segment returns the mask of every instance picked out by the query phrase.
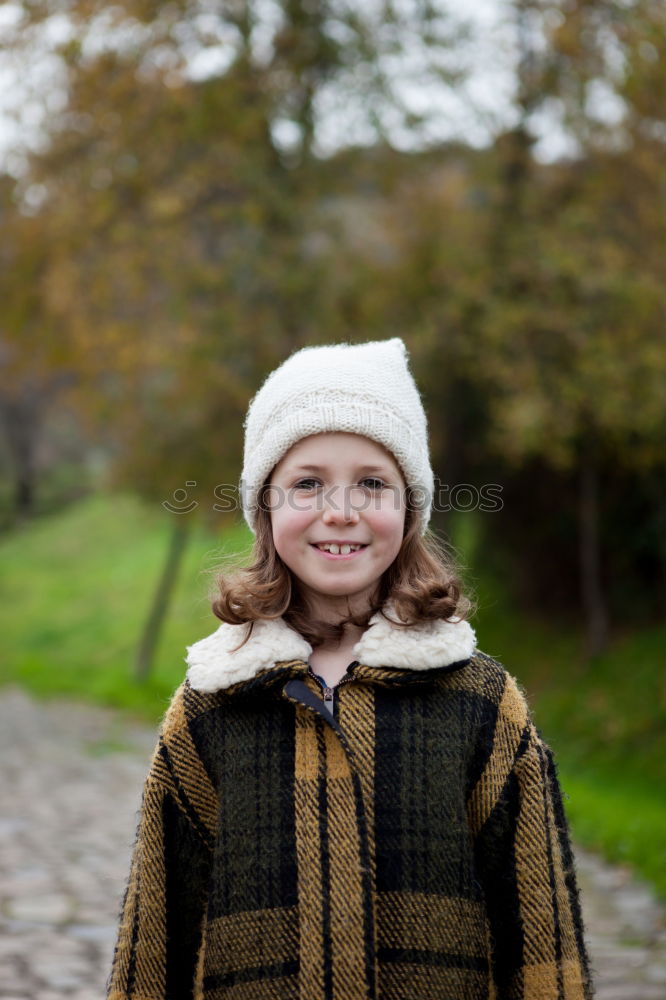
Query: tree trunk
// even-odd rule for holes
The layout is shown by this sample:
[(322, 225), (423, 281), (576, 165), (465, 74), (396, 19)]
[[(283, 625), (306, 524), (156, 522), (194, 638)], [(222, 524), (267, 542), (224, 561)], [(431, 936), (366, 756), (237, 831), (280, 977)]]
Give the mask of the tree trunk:
[(580, 469), (579, 490), (579, 566), (581, 595), (585, 617), (586, 638), (585, 645), (588, 659), (598, 656), (606, 650), (609, 636), (609, 619), (601, 579), (601, 559), (599, 523), (598, 471), (593, 446), (583, 449)]
[(8, 450), (14, 470), (13, 507), (11, 515), (16, 521), (33, 516), (37, 492), (37, 452), (49, 408), (61, 392), (75, 383), (78, 377), (75, 373), (64, 370), (47, 375), (29, 374), (16, 378), (13, 383), (0, 386), (0, 426), (4, 429)]
[(151, 610), (145, 624), (135, 663), (134, 676), (139, 683), (145, 681), (152, 670), (155, 652), (166, 615), (188, 538), (189, 528), (186, 522), (179, 518), (174, 522), (169, 542), (166, 561), (155, 593)]
[(35, 459), (38, 436), (42, 426), (41, 401), (30, 393), (18, 394), (11, 398), (5, 396), (0, 399), (0, 416), (14, 473), (11, 519), (20, 520), (30, 517), (34, 511), (35, 497)]
[(14, 493), (14, 514), (19, 519), (23, 519), (31, 516), (34, 510), (35, 502), (35, 481), (34, 472), (31, 464), (27, 463), (17, 470)]

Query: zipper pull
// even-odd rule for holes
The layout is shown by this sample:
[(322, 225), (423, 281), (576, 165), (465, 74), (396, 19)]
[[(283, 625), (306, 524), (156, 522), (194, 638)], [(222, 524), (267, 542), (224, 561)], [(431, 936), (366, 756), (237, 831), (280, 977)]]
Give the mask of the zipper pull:
[(333, 715), (334, 709), (334, 689), (328, 686), (323, 686), (323, 699), (325, 704), (331, 715)]

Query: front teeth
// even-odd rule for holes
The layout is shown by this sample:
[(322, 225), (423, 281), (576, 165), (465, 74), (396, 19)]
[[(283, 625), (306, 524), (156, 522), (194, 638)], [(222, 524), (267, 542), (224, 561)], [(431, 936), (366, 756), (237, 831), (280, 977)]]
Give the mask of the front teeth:
[(350, 552), (359, 550), (362, 546), (360, 545), (354, 545), (344, 544), (340, 546), (336, 543), (330, 543), (328, 544), (320, 545), (319, 548), (332, 554), (340, 554), (345, 555), (350, 554)]

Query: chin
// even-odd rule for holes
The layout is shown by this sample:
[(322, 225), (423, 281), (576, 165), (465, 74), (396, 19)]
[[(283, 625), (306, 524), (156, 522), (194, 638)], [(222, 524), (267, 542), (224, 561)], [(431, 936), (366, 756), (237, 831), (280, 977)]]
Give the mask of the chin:
[(358, 592), (355, 590), (350, 592), (348, 588), (342, 588), (339, 590), (331, 590), (329, 589), (325, 590), (321, 589), (318, 592), (322, 597), (336, 599), (340, 599), (347, 598), (352, 599), (358, 596)]

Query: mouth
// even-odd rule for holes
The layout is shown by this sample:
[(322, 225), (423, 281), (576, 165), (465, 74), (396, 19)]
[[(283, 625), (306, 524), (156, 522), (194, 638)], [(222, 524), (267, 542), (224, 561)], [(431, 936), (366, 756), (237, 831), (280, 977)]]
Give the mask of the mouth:
[(351, 559), (368, 547), (366, 544), (358, 543), (340, 543), (327, 542), (323, 543), (311, 543), (311, 547), (327, 558), (331, 559)]

